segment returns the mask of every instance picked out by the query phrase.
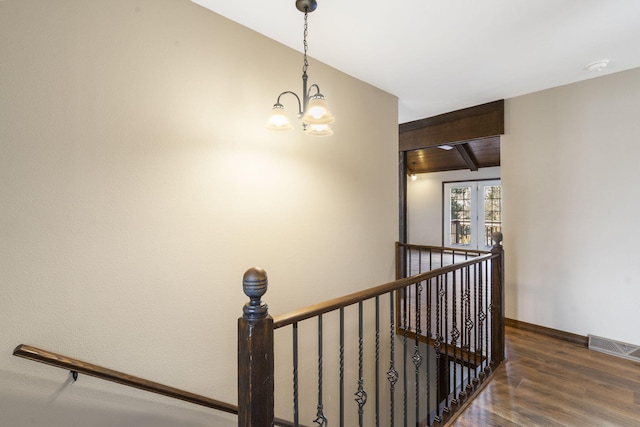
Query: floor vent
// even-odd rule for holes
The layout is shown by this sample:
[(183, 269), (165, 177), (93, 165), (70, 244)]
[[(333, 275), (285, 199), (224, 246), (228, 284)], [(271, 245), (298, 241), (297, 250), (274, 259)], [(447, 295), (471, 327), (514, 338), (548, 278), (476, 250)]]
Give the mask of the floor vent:
[(591, 335), (588, 335), (589, 342), (588, 347), (589, 349), (639, 362), (640, 362), (640, 346), (616, 341)]

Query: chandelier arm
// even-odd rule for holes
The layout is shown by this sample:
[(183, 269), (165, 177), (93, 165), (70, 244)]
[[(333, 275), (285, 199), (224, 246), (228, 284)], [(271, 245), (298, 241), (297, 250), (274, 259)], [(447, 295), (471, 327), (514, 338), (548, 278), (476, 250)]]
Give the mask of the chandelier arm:
[(309, 88), (307, 93), (306, 94), (307, 98), (310, 98), (311, 96), (311, 91), (314, 87), (316, 90), (316, 94), (314, 95), (318, 95), (322, 94), (320, 92), (319, 86), (316, 84), (312, 84)]
[(291, 91), (284, 91), (279, 95), (277, 99), (277, 103), (280, 104), (280, 99), (283, 95), (287, 94), (291, 94), (292, 95), (296, 98), (298, 105), (298, 116), (300, 116), (303, 114), (302, 105), (301, 101), (299, 97), (295, 92)]

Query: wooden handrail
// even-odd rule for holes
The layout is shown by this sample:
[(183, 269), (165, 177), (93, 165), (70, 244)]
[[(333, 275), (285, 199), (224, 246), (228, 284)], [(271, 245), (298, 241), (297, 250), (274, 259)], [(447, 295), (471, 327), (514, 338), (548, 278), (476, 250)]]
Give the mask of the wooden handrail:
[[(104, 380), (158, 394), (221, 411), (238, 415), (238, 406), (227, 403), (141, 378), (72, 358), (20, 343), (13, 351), (13, 355), (53, 366), (74, 372), (83, 374)], [(280, 419), (274, 419), (275, 425), (284, 427), (293, 426), (292, 422)]]
[(404, 288), (415, 283), (423, 281), (487, 260), (492, 259), (499, 255), (489, 253), (462, 262), (432, 270), (420, 274), (397, 280), (372, 288), (357, 292), (321, 303), (309, 306), (278, 316), (274, 317), (274, 329), (280, 328), (307, 319), (364, 301), (397, 290)]
[(422, 245), (406, 243), (397, 242), (397, 246), (402, 246), (406, 248), (411, 249), (434, 250), (432, 251), (447, 253), (452, 252), (461, 253), (465, 252), (470, 253), (487, 254), (492, 252), (489, 250), (470, 249), (459, 247), (446, 247), (440, 246)]
[(13, 352), (13, 355), (86, 375), (155, 393), (233, 414), (237, 414), (237, 406), (206, 397), (148, 380), (68, 357), (34, 347), (22, 344), (17, 346)]

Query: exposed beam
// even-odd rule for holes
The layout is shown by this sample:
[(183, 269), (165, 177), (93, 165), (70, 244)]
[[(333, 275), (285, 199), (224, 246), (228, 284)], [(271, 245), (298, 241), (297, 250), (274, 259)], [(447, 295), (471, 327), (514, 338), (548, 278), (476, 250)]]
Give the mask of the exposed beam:
[(478, 171), (478, 163), (475, 157), (470, 149), (468, 144), (464, 143), (455, 145), (455, 148), (463, 159), (471, 171)]
[(447, 144), (457, 143), (504, 134), (504, 100), (497, 101), (444, 114), (399, 125), (399, 151), (407, 151)]

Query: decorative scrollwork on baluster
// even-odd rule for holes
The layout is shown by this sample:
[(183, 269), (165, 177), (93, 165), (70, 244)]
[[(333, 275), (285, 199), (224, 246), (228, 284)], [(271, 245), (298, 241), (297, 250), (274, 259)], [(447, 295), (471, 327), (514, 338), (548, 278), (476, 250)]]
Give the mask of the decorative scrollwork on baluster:
[(399, 375), (398, 371), (396, 370), (393, 361), (392, 363), (391, 361), (389, 370), (387, 372), (387, 378), (390, 384), (391, 391), (395, 391), (395, 385), (398, 381)]
[(317, 416), (315, 420), (313, 422), (319, 426), (317, 427), (325, 427), (328, 425), (328, 421), (323, 412), (323, 406), (318, 404), (317, 409)]
[(356, 393), (353, 394), (356, 396), (355, 402), (356, 401), (358, 405), (358, 414), (360, 415), (364, 414), (364, 405), (366, 404), (367, 400), (367, 394), (364, 388), (364, 380), (359, 378), (358, 383), (358, 388)]
[(420, 366), (421, 366), (423, 357), (420, 353), (418, 347), (416, 347), (414, 353), (412, 357), (413, 362), (417, 370)]
[(460, 337), (460, 332), (457, 327), (454, 326), (451, 332), (451, 341), (452, 339), (451, 345), (455, 347), (456, 346), (458, 342), (458, 338)]
[(474, 322), (470, 316), (465, 319), (465, 327), (468, 332), (469, 332), (473, 329), (474, 325)]

